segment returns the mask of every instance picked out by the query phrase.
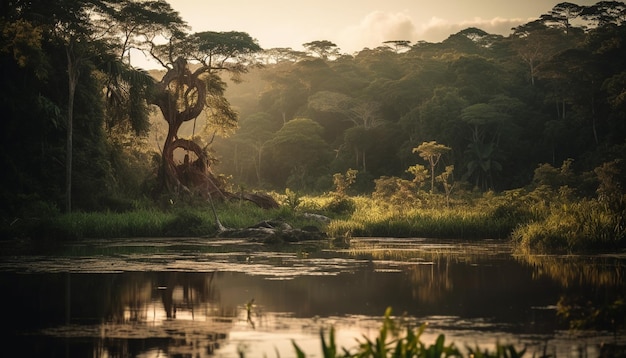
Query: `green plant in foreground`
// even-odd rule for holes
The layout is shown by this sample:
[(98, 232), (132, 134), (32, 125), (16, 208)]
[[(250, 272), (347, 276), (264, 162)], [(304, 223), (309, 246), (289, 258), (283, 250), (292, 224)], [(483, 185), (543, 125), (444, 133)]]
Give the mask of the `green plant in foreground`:
[[(426, 328), (426, 324), (422, 324), (417, 330), (407, 326), (405, 336), (401, 336), (399, 324), (391, 316), (392, 309), (387, 307), (378, 336), (373, 340), (366, 337), (353, 352), (343, 347), (340, 353), (335, 341), (335, 332), (333, 327), (330, 328), (329, 337), (327, 343), (323, 330), (320, 334), (323, 358), (349, 357), (362, 358), (368, 357), (375, 358), (421, 358), (460, 357), (464, 356), (456, 346), (452, 343), (446, 345), (444, 334), (439, 335), (433, 344), (428, 345), (421, 341), (421, 337)], [(478, 347), (474, 349), (467, 347), (468, 357), (483, 358), (518, 358), (524, 356), (526, 350), (518, 351), (514, 346), (497, 344), (495, 352), (487, 350), (481, 351)], [(292, 342), (298, 358), (305, 358), (306, 354), (293, 340)]]

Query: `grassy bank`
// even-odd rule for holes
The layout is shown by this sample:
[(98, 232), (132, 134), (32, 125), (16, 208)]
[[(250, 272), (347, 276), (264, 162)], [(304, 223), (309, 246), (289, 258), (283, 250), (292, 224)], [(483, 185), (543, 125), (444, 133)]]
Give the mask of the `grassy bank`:
[[(439, 194), (423, 194), (410, 198), (393, 193), (389, 196), (350, 196), (333, 193), (316, 196), (301, 196), (289, 191), (284, 194), (273, 194), (281, 205), (278, 209), (264, 210), (246, 201), (218, 203), (216, 209), (221, 223), (228, 228), (244, 228), (264, 220), (282, 220), (297, 228), (313, 225), (333, 238), (354, 237), (419, 237), (457, 239), (512, 239), (519, 251), (525, 253), (567, 253), (598, 250), (606, 251), (623, 249), (626, 245), (626, 211), (619, 205), (610, 205), (592, 198), (578, 198), (565, 188), (557, 190), (540, 186), (530, 192), (522, 189), (500, 193), (461, 193), (450, 200)], [(56, 240), (88, 238), (205, 236), (212, 236), (217, 230), (215, 216), (208, 202), (197, 202), (159, 207), (144, 205), (126, 212), (109, 212), (61, 214), (52, 210), (45, 211), (43, 215), (33, 215), (2, 220), (2, 237), (25, 237)], [(310, 213), (326, 216), (332, 220), (328, 223), (305, 216)]]
[(460, 207), (422, 208), (407, 206), (390, 205), (386, 202), (360, 197), (351, 199), (356, 203), (354, 212), (348, 217), (335, 220), (331, 222), (328, 228), (329, 235), (336, 236), (397, 237), (418, 237), (441, 238), (473, 239), (482, 238), (507, 238), (513, 228), (517, 225), (517, 221), (511, 217), (501, 216), (492, 212), (466, 206)]
[[(112, 238), (210, 236), (218, 232), (214, 214), (208, 202), (194, 205), (182, 205), (165, 208), (140, 208), (125, 212), (76, 212), (68, 214), (52, 213), (44, 217), (35, 217), (19, 218), (3, 222), (2, 232), (4, 237), (25, 237), (44, 240), (72, 240), (86, 238)], [(227, 228), (244, 228), (264, 220), (277, 219), (283, 220), (295, 227), (314, 226), (323, 227), (318, 221), (307, 218), (287, 206), (282, 206), (278, 209), (264, 210), (248, 202), (217, 203), (216, 208), (220, 222)]]

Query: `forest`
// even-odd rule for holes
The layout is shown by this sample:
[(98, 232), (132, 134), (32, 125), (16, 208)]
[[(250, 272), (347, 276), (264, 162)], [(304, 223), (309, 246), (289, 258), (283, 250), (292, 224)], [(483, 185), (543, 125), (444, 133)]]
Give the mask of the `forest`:
[[(292, 201), (305, 195), (363, 196), (404, 205), (443, 208), (470, 202), (471, 197), (504, 202), (497, 212), (537, 219), (532, 205), (564, 199), (567, 203), (590, 202), (609, 213), (612, 245), (624, 245), (626, 228), (626, 202), (624, 198), (626, 139), (626, 3), (605, 0), (588, 7), (564, 2), (529, 22), (512, 29), (508, 36), (494, 35), (477, 28), (467, 28), (438, 43), (393, 39), (348, 55), (332, 42), (322, 39), (303, 44), (303, 51), (286, 48), (261, 49), (251, 34), (233, 31), (190, 33), (183, 19), (164, 1), (105, 0), (21, 1), (2, 2), (0, 56), (3, 84), (0, 89), (3, 113), (0, 148), (3, 172), (0, 189), (3, 231), (21, 219), (75, 212), (124, 212), (147, 206), (161, 207), (175, 201), (245, 198), (261, 206), (274, 207), (286, 199), (264, 193), (285, 193)], [(131, 50), (139, 50), (155, 59), (163, 69), (149, 71), (131, 66)]]
[(323, 191), (331, 189), (333, 174), (351, 169), (359, 170), (359, 189), (366, 193), (374, 188), (373, 180), (385, 176), (414, 179), (415, 175), (407, 171), (412, 165), (430, 165), (412, 150), (425, 142), (435, 141), (451, 149), (441, 157), (437, 170), (443, 172), (446, 166), (454, 165), (453, 177), (470, 189), (503, 191), (531, 184), (536, 167), (546, 163), (559, 168), (568, 159), (577, 172), (589, 171), (602, 164), (623, 157), (624, 131), (624, 30), (622, 26), (623, 3), (603, 2), (591, 8), (565, 4), (531, 22), (513, 29), (509, 37), (492, 35), (475, 28), (468, 28), (439, 43), (392, 41), (348, 56), (327, 40), (305, 44), (306, 53), (282, 49), (265, 50), (265, 65), (247, 75), (244, 83), (228, 87), (227, 95), (241, 114), (239, 129), (231, 136), (217, 140), (214, 148), (220, 160), (220, 170), (246, 185), (273, 188), (287, 187), (305, 191)]

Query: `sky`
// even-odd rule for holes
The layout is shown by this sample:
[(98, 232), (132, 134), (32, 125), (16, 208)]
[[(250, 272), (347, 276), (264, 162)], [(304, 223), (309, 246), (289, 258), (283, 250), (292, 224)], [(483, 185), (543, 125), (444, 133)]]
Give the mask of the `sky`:
[[(450, 35), (469, 27), (477, 27), (489, 33), (507, 36), (511, 33), (511, 28), (533, 20), (546, 13), (563, 0), (307, 0), (301, 1), (283, 0), (167, 0), (171, 5), (191, 27), (191, 32), (210, 31), (243, 31), (256, 39), (262, 48), (286, 47), (301, 51), (303, 43), (319, 40), (328, 40), (336, 44), (342, 53), (352, 54), (366, 48), (375, 48), (385, 41), (398, 40), (441, 42)], [(591, 5), (600, 0), (569, 0), (579, 5)]]
[[(318, 40), (329, 40), (336, 44), (343, 53), (353, 53), (366, 47), (374, 48), (389, 40), (401, 40), (439, 42), (445, 40), (449, 35), (469, 27), (477, 27), (494, 34), (509, 35), (512, 27), (536, 19), (542, 14), (546, 13), (563, 0), (335, 0), (228, 0), (224, 1), (198, 0), (168, 0), (170, 4), (192, 28), (192, 32), (205, 31), (245, 31), (257, 40), (262, 48), (287, 47), (300, 51), (303, 43)], [(592, 5), (598, 1), (580, 0), (569, 0), (579, 5)]]

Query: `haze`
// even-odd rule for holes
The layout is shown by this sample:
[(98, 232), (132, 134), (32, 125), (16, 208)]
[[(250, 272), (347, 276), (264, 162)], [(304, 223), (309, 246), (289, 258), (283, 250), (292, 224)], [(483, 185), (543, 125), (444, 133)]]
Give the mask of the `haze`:
[[(168, 0), (171, 5), (192, 28), (192, 32), (203, 31), (245, 31), (258, 40), (262, 48), (286, 47), (301, 51), (303, 43), (318, 40), (331, 40), (345, 53), (352, 53), (367, 47), (373, 48), (388, 40), (400, 40), (440, 42), (452, 34), (469, 27), (477, 27), (492, 34), (510, 35), (511, 28), (537, 18), (562, 1), (554, 0), (529, 0), (521, 1), (499, 0), (365, 0), (359, 1), (321, 0), (295, 3), (287, 0), (268, 0), (264, 1), (236, 0), (213, 2), (190, 0)], [(597, 0), (572, 1), (579, 5), (593, 5)]]

